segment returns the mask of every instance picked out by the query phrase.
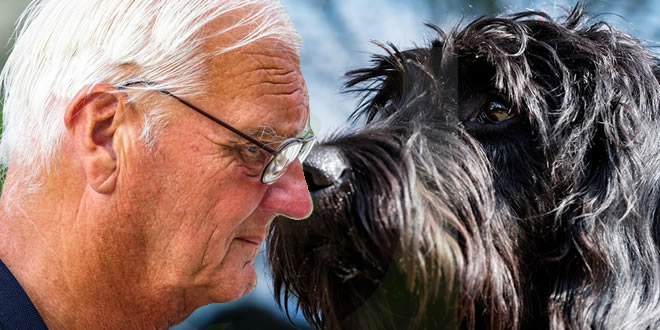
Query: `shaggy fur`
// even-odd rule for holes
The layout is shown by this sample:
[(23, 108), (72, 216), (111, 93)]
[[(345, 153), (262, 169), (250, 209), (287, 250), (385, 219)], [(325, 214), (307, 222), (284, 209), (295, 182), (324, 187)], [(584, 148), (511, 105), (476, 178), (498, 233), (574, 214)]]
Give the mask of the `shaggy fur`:
[[(330, 138), (316, 149), (306, 164), (316, 212), (306, 221), (275, 221), (268, 244), (276, 294), (285, 300), (295, 296), (307, 320), (322, 329), (660, 329), (659, 182), (660, 178), (659, 69), (655, 56), (634, 37), (587, 18), (579, 5), (560, 23), (540, 12), (527, 12), (501, 17), (485, 17), (445, 34), (435, 26), (439, 37), (427, 47), (401, 51), (389, 44), (386, 55), (375, 56), (373, 67), (350, 72), (348, 86), (366, 97), (356, 116), (366, 117), (368, 123), (355, 131)], [(322, 178), (324, 166), (345, 167), (344, 175)]]

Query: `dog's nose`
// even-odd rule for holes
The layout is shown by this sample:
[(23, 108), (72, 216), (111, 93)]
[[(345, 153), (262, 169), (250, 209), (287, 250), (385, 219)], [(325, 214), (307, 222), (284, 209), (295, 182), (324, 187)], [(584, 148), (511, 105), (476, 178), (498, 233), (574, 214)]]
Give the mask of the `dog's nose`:
[(327, 188), (340, 185), (346, 178), (346, 174), (349, 168), (348, 163), (339, 148), (324, 146), (317, 146), (311, 152), (303, 164), (304, 175), (310, 192), (315, 193), (319, 192)]

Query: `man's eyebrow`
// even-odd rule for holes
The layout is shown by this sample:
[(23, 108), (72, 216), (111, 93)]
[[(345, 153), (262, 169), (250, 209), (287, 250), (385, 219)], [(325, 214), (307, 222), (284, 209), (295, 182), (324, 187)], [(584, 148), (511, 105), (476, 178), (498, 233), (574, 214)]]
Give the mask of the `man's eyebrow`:
[(276, 130), (269, 126), (263, 126), (248, 130), (245, 132), (252, 137), (266, 144), (271, 143), (278, 143), (283, 141), (289, 137), (278, 134)]

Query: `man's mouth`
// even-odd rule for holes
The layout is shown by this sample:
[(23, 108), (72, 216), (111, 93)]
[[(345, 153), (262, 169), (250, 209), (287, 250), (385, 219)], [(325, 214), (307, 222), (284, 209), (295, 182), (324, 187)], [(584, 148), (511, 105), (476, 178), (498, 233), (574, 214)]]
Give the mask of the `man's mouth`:
[(260, 245), (263, 240), (259, 237), (238, 237), (236, 239), (247, 243), (257, 245), (257, 246)]

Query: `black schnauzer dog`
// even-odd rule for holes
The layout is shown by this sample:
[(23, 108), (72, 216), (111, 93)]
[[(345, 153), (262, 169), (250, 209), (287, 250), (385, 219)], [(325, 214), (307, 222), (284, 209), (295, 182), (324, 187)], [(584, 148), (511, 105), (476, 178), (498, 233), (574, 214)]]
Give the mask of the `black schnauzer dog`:
[(355, 116), (367, 118), (364, 127), (333, 137), (318, 146), (304, 166), (315, 205), (313, 216), (307, 221), (275, 221), (269, 240), (269, 257), (273, 268), (275, 293), (285, 300), (295, 295), (303, 315), (319, 329), (660, 329), (660, 69), (657, 58), (634, 37), (588, 18), (579, 4), (559, 23), (541, 12), (526, 12), (500, 17), (485, 17), (447, 33), (431, 25), (440, 36), (427, 47), (401, 51), (390, 45), (383, 47), (388, 54), (374, 57), (373, 67), (349, 72), (347, 86), (365, 97)]

